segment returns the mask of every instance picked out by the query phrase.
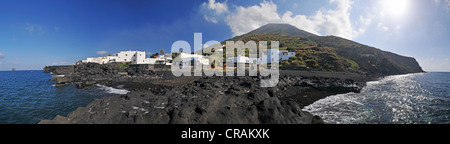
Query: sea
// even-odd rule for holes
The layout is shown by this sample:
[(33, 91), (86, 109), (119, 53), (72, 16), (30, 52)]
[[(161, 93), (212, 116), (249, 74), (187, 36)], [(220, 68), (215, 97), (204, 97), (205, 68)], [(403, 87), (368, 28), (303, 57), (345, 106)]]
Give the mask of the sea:
[(75, 85), (71, 84), (63, 86), (54, 86), (54, 81), (49, 81), (52, 77), (50, 73), (45, 73), (41, 70), (35, 70), (31, 71), (0, 71), (0, 124), (35, 124), (44, 119), (52, 119), (58, 115), (66, 116), (71, 112), (75, 110), (79, 107), (86, 106), (95, 99), (107, 96), (114, 96), (128, 93), (127, 90), (98, 85), (84, 89), (77, 89)]
[(326, 123), (335, 124), (450, 124), (450, 73), (438, 72), (431, 72), (429, 73), (421, 73), (401, 75), (388, 76), (375, 81), (367, 82), (367, 86), (363, 88), (360, 93), (351, 93), (335, 95), (320, 100), (302, 109), (316, 115), (322, 117)]

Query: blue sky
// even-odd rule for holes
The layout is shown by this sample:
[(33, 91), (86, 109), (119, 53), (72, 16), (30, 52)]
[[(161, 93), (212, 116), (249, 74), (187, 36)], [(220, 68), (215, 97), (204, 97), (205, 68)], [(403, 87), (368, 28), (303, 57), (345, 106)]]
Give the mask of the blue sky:
[(250, 31), (268, 23), (288, 23), (300, 28), (319, 35), (336, 35), (384, 50), (416, 58), (422, 67), (427, 71), (450, 71), (450, 0), (276, 0), (272, 1), (208, 0), (183, 1), (179, 0), (152, 1), (148, 0), (46, 0), (6, 0), (0, 2), (0, 70), (10, 70), (14, 68), (21, 70), (30, 70), (41, 69), (47, 65), (71, 64), (87, 57), (94, 57), (117, 53), (122, 50), (138, 50), (155, 53), (162, 49), (169, 52), (172, 44), (178, 40), (186, 40), (193, 46), (194, 32), (203, 32), (203, 42), (211, 40), (221, 41)]

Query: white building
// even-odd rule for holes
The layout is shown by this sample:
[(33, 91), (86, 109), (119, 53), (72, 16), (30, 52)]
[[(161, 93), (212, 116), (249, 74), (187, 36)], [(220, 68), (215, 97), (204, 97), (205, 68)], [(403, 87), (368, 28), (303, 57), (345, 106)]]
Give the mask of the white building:
[(279, 53), (280, 57), (279, 55), (280, 60), (287, 60), (291, 57), (295, 56), (295, 52), (289, 52), (286, 50), (280, 50)]
[(257, 56), (257, 54), (250, 54), (248, 60), (249, 64), (259, 64), (260, 61), (259, 60)]
[(146, 62), (145, 60), (146, 54), (145, 52), (137, 51), (122, 51), (113, 56), (108, 56), (93, 58), (86, 58), (88, 59), (81, 61), (84, 63), (95, 63), (104, 64), (114, 62), (129, 62), (133, 64), (145, 64)]
[(121, 51), (120, 53), (116, 54), (116, 57), (115, 62), (131, 62), (133, 64), (145, 64), (146, 54), (145, 52), (137, 51)]
[[(272, 61), (274, 62), (278, 62), (278, 63), (283, 60), (287, 60), (291, 57), (295, 56), (295, 52), (289, 52), (286, 50), (276, 50), (268, 49), (267, 52), (266, 52), (261, 56), (260, 61), (262, 63), (271, 63)], [(276, 55), (278, 55), (278, 59), (277, 57)]]
[(249, 63), (249, 58), (248, 57), (239, 55), (240, 56), (234, 57), (232, 57), (228, 58), (228, 61), (232, 61), (234, 63)]
[(164, 55), (160, 55), (156, 58), (146, 58), (143, 63), (140, 64), (160, 64), (171, 65), (172, 61), (172, 55), (170, 54), (166, 54)]
[[(194, 62), (195, 60), (201, 62), (199, 63), (203, 65), (207, 65), (211, 64), (209, 62), (209, 57), (201, 55), (195, 54), (180, 53), (178, 56), (182, 61), (182, 65), (188, 65), (192, 66), (192, 63), (196, 64)], [(178, 64), (177, 62), (176, 64)]]
[(88, 59), (81, 61), (84, 63), (94, 63), (105, 64), (109, 62), (109, 60), (105, 57), (99, 57), (95, 58), (86, 58)]
[(110, 63), (115, 62), (118, 57), (116, 56), (107, 56), (108, 62)]
[(171, 65), (173, 60), (172, 55), (173, 54), (165, 54), (164, 57), (166, 66), (167, 65)]

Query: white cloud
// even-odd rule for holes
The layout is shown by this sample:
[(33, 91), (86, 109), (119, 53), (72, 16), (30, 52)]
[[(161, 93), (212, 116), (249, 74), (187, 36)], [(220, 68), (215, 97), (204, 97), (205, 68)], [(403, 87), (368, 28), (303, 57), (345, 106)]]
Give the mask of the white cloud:
[(383, 23), (379, 22), (377, 26), (378, 28), (386, 32), (387, 31), (389, 31), (389, 27), (385, 26)]
[(277, 12), (277, 6), (272, 2), (263, 2), (259, 4), (261, 5), (256, 5), (248, 7), (244, 7), (240, 6), (236, 7), (237, 11), (226, 18), (227, 25), (229, 25), (233, 33), (233, 36), (241, 35), (250, 31), (258, 28), (268, 23), (280, 23), (281, 19)]
[(7, 55), (3, 54), (0, 50), (0, 58), (5, 58), (6, 56)]
[(103, 55), (109, 52), (106, 51), (97, 51), (96, 53), (100, 55)]
[(357, 21), (353, 22), (359, 27), (355, 28), (350, 19), (350, 12), (353, 2), (350, 0), (330, 0), (330, 4), (335, 4), (337, 8), (326, 10), (319, 10), (314, 14), (309, 16), (303, 15), (295, 15), (290, 11), (286, 11), (281, 17), (277, 11), (277, 5), (272, 2), (262, 2), (258, 5), (255, 5), (248, 7), (237, 6), (236, 12), (229, 15), (226, 19), (227, 25), (229, 25), (232, 31), (234, 36), (240, 35), (248, 32), (268, 23), (287, 23), (295, 26), (299, 28), (315, 34), (334, 35), (350, 39), (356, 38), (366, 30), (367, 26), (371, 23), (371, 19), (362, 17)]
[(55, 26), (54, 29), (55, 31), (59, 31), (60, 29), (60, 27)]
[(27, 31), (31, 33), (38, 32), (40, 34), (45, 34), (47, 32), (45, 27), (40, 25), (34, 24), (26, 24), (25, 29)]
[(3, 63), (3, 61), (0, 61), (0, 65), (4, 64)]
[(371, 24), (372, 20), (371, 18), (367, 18), (367, 17), (360, 16), (359, 19), (358, 23), (360, 27), (359, 26), (358, 33), (361, 34), (362, 34), (366, 31), (367, 27)]
[(208, 2), (204, 2), (202, 5), (203, 8), (205, 13), (204, 18), (207, 22), (211, 22), (217, 24), (218, 22), (217, 18), (222, 19), (224, 15), (229, 13), (228, 7), (227, 5), (227, 1), (220, 3), (222, 2), (217, 2), (214, 0), (209, 0)]
[[(447, 10), (450, 10), (450, 0), (444, 0), (442, 1), (444, 6)], [(435, 3), (439, 5), (441, 4), (441, 0), (435, 0)]]
[(206, 7), (211, 10), (214, 10), (217, 15), (224, 13), (225, 13), (229, 12), (228, 7), (226, 3), (226, 1), (222, 3), (218, 2), (215, 2), (215, 0), (209, 0), (207, 4), (206, 2), (202, 4), (205, 8)]
[(204, 15), (204, 19), (209, 22), (211, 22), (217, 24), (218, 23), (216, 19), (213, 17), (209, 18), (208, 16)]

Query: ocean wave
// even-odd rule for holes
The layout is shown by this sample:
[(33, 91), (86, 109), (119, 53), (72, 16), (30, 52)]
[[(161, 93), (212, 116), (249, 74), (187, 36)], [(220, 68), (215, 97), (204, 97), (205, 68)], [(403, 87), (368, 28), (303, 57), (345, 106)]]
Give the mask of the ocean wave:
[(124, 89), (117, 89), (112, 87), (104, 86), (105, 85), (96, 84), (96, 86), (100, 88), (102, 90), (106, 91), (107, 93), (118, 94), (125, 94), (129, 93), (129, 91)]

